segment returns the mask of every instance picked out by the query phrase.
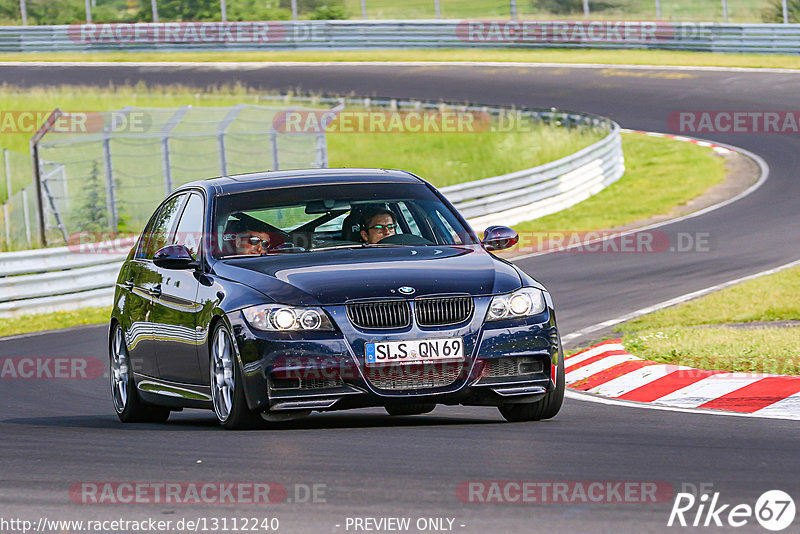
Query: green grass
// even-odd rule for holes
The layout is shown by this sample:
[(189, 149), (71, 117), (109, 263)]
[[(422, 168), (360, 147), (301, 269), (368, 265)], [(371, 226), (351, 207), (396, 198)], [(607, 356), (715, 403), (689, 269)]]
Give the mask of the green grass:
[[(466, 18), (509, 19), (509, 0), (440, 0), (443, 18)], [(388, 0), (367, 0), (367, 18), (373, 19), (406, 18), (435, 18), (434, 2), (430, 0), (406, 0), (401, 3)], [(722, 21), (722, 5), (717, 2), (694, 2), (690, 0), (662, 0), (661, 5), (661, 15), (663, 20), (711, 20)], [(604, 20), (620, 19), (635, 20), (656, 20), (655, 2), (651, 0), (613, 0), (607, 3), (613, 5), (603, 9), (590, 5), (591, 19)], [(728, 0), (728, 19), (733, 22), (761, 22), (761, 11), (767, 2), (756, 0)], [(569, 15), (549, 13), (534, 7), (533, 3), (527, 0), (517, 1), (517, 11), (521, 19), (583, 19), (583, 11)], [(361, 17), (361, 0), (345, 0), (345, 7), (352, 18)]]
[[(377, 167), (406, 169), (421, 175), (440, 187), (516, 171), (549, 162), (575, 152), (601, 139), (603, 135), (600, 131), (569, 130), (538, 124), (524, 131), (468, 133), (382, 133), (362, 134), (333, 132), (328, 134), (329, 165), (333, 167)], [(204, 126), (207, 135), (185, 139), (171, 138), (172, 185), (177, 186), (190, 181), (220, 174), (216, 133), (208, 128), (224, 117), (226, 110), (197, 113), (205, 107), (229, 107), (239, 103), (261, 104), (284, 109), (289, 103), (237, 86), (200, 91), (186, 86), (151, 87), (139, 86), (106, 88), (74, 87), (36, 88), (23, 90), (7, 87), (0, 88), (0, 110), (47, 112), (57, 107), (65, 111), (98, 111), (119, 109), (130, 105), (148, 108), (175, 108), (185, 105), (195, 106), (191, 121), (206, 121), (189, 125), (197, 135)], [(151, 140), (111, 140), (122, 231), (138, 231), (164, 193), (161, 147), (158, 137)], [(67, 169), (70, 206), (60, 212), (69, 233), (84, 229), (83, 220), (104, 207), (104, 165), (100, 142), (94, 141), (87, 144), (40, 148), (41, 159), (56, 162), (69, 162)], [(253, 146), (252, 137), (228, 136), (226, 149), (237, 157), (228, 157), (228, 172), (232, 174), (266, 169), (271, 165), (266, 140), (263, 147)], [(27, 152), (31, 132), (0, 134), (0, 146), (10, 149), (12, 193), (32, 184), (30, 157)], [(5, 248), (25, 246), (21, 202), (12, 203), (12, 245), (1, 244)], [(248, 127), (269, 125), (275, 112), (252, 108), (248, 113)], [(294, 163), (282, 160), (282, 169), (308, 166), (307, 157), (301, 164), (296, 156)], [(62, 195), (63, 182), (57, 180), (51, 187), (56, 195)], [(169, 115), (153, 113), (155, 125), (165, 121)], [(229, 129), (230, 134), (241, 131), (244, 126), (234, 123)], [(55, 242), (62, 238), (55, 228), (49, 235)], [(1, 188), (0, 203), (6, 199), (6, 188)], [(4, 228), (0, 228), (0, 241), (5, 241)], [(187, 129), (182, 124), (174, 132)], [(284, 144), (295, 140), (283, 139)]]
[(24, 315), (11, 318), (0, 318), (0, 337), (65, 328), (82, 325), (107, 323), (110, 317), (111, 309), (107, 308), (88, 308), (71, 311), (62, 311), (45, 314)]
[(780, 328), (761, 327), (741, 329), (720, 326), (730, 323), (745, 323), (759, 321), (800, 320), (800, 306), (796, 297), (800, 288), (800, 268), (791, 268), (775, 274), (754, 279), (692, 301), (658, 311), (618, 325), (616, 329), (623, 333), (624, 346), (635, 355), (650, 360), (684, 365), (704, 369), (721, 369), (733, 371), (785, 374), (800, 374), (800, 327)]
[(736, 329), (727, 327), (699, 328), (678, 327), (643, 332), (623, 337), (623, 343), (626, 349), (636, 356), (653, 361), (687, 366), (700, 369), (724, 370), (740, 372), (800, 375), (800, 326), (782, 329), (764, 327), (760, 328)]
[(626, 333), (680, 326), (714, 325), (760, 321), (800, 320), (800, 304), (796, 296), (800, 290), (800, 268), (791, 268), (772, 275), (760, 277), (694, 300), (640, 317), (619, 325), (617, 329)]
[[(508, 19), (510, 15), (508, 0), (440, 0), (442, 18), (493, 18)], [(434, 2), (430, 0), (406, 0), (401, 3), (384, 0), (367, 0), (367, 15), (368, 19), (415, 18), (435, 18)], [(694, 2), (690, 0), (662, 0), (662, 20), (711, 20), (722, 21), (722, 11), (721, 4), (716, 2)], [(590, 5), (591, 19), (606, 20), (618, 19), (637, 20), (654, 20), (656, 15), (654, 0), (617, 0), (609, 3), (615, 6), (600, 10)], [(728, 19), (733, 22), (761, 22), (761, 11), (766, 2), (755, 0), (728, 0)], [(571, 15), (553, 14), (535, 8), (532, 2), (525, 0), (517, 1), (519, 18), (530, 19), (583, 19), (582, 11)], [(361, 0), (345, 0), (345, 7), (351, 18), (361, 18)]]
[(403, 169), (418, 174), (438, 187), (446, 186), (507, 173), (543, 164), (567, 156), (603, 138), (603, 133), (589, 131), (583, 134), (553, 126), (543, 126), (532, 132), (508, 134), (497, 133), (399, 134), (329, 134), (330, 167), (349, 166), (377, 167)]
[[(308, 51), (197, 52), (101, 52), (87, 53), (77, 52), (55, 53), (0, 53), (0, 61), (44, 61), (57, 62), (80, 61), (129, 62), (133, 61), (156, 62), (176, 62), (185, 61), (208, 62), (277, 62), (298, 61), (302, 62), (383, 61), (486, 61), (541, 63), (577, 63), (651, 65), (672, 65), (800, 69), (800, 57), (795, 55), (767, 54), (738, 54), (652, 50), (580, 50), (546, 49), (525, 50), (513, 49), (489, 50), (443, 50)], [(686, 77), (691, 77), (692, 73), (674, 73)]]
[(623, 135), (623, 149), (625, 156), (626, 172), (622, 178), (599, 193), (572, 207), (557, 213), (515, 225), (520, 237), (519, 250), (539, 246), (538, 239), (542, 232), (584, 231), (607, 229), (666, 213), (676, 206), (681, 205), (698, 196), (710, 187), (725, 180), (724, 159), (712, 155), (711, 149), (666, 138), (657, 138), (631, 133)]

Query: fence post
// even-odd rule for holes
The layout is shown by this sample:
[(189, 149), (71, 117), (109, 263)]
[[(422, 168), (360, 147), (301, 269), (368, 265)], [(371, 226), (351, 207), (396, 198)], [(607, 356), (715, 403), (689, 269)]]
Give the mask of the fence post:
[(221, 18), (222, 22), (227, 22), (227, 17), (226, 0), (220, 0)]
[[(27, 188), (23, 188), (21, 193), (22, 193), (23, 212), (25, 228), (26, 238), (28, 248), (32, 248), (32, 243), (30, 225), (29, 214), (28, 201)], [(46, 232), (45, 231), (43, 226), (42, 233)], [(41, 196), (40, 199), (41, 204)]]
[(6, 201), (3, 205), (5, 228), (5, 235), (6, 245), (10, 250), (11, 246), (10, 221), (9, 203), (12, 195), (12, 191), (9, 156), (7, 149), (4, 149), (5, 171), (7, 193), (7, 197)]
[(328, 168), (328, 160), (327, 149), (326, 136), (324, 131), (317, 134), (317, 164), (318, 168)]
[(518, 16), (517, 5), (516, 0), (510, 0), (510, 18), (513, 20), (517, 20)]
[(367, 19), (367, 15), (366, 0), (361, 0), (361, 5), (362, 19), (366, 20)]
[(660, 0), (655, 0), (656, 16), (657, 20), (661, 20), (661, 5)]
[(590, 13), (589, 0), (583, 0), (583, 7), (584, 15), (587, 19), (590, 15)]
[(434, 0), (435, 16), (438, 20), (442, 18), (440, 0)]
[[(39, 234), (41, 247), (47, 247), (46, 224), (42, 195), (41, 170), (39, 164), (39, 154), (38, 139), (35, 138), (30, 140), (30, 147), (32, 162), (32, 168), (37, 198), (37, 202), (40, 236)], [(23, 198), (26, 228), (26, 232), (29, 232), (28, 223), (27, 202), (25, 202), (26, 194), (23, 188)]]
[(105, 136), (102, 143), (103, 147), (103, 152), (106, 187), (106, 206), (109, 217), (110, 229), (113, 233), (118, 231), (118, 218), (116, 205), (115, 190), (113, 179), (113, 174), (112, 161), (110, 147), (110, 138)]
[(169, 143), (170, 133), (180, 122), (189, 110), (191, 106), (185, 105), (176, 110), (161, 130), (162, 158), (165, 189), (165, 194), (168, 195), (173, 191), (173, 183), (171, 171), (171, 163)]
[(169, 136), (164, 136), (161, 141), (162, 151), (162, 160), (164, 177), (165, 195), (166, 197), (172, 192), (173, 186), (171, 172), (171, 167), (169, 147)]
[(5, 241), (6, 245), (10, 250), (11, 246), (10, 221), (10, 215), (8, 203), (7, 202), (3, 204), (4, 223), (5, 233)]
[(92, 22), (91, 4), (90, 0), (85, 0), (85, 6), (86, 20), (87, 24), (91, 24)]
[(298, 11), (297, 0), (291, 0), (291, 4), (292, 18), (295, 21), (299, 20), (298, 19)]
[(783, 22), (784, 24), (788, 24), (789, 20), (788, 15), (788, 4), (787, 0), (782, 0), (782, 10)]
[(723, 22), (728, 22), (728, 17), (727, 0), (722, 0)]
[(5, 173), (6, 179), (7, 197), (7, 201), (11, 199), (12, 193), (12, 187), (11, 180), (10, 165), (9, 154), (8, 149), (3, 149), (4, 155)]
[(151, 7), (153, 19), (154, 24), (155, 23), (159, 22), (159, 18), (157, 4), (157, 0), (151, 0)]
[(70, 207), (69, 190), (68, 186), (68, 182), (66, 172), (66, 168), (64, 165), (60, 165), (60, 170), (62, 185), (64, 196), (64, 203), (65, 209), (69, 211)]
[(28, 24), (27, 15), (27, 11), (26, 0), (20, 0), (20, 8), (22, 20), (22, 24), (26, 26)]
[(225, 142), (225, 131), (229, 126), (237, 117), (246, 104), (237, 104), (228, 112), (223, 120), (218, 124), (217, 131), (219, 157), (221, 176), (228, 176)]
[(277, 140), (277, 132), (273, 129), (270, 133), (270, 139), (272, 154), (273, 166), (273, 170), (279, 170), (279, 158)]

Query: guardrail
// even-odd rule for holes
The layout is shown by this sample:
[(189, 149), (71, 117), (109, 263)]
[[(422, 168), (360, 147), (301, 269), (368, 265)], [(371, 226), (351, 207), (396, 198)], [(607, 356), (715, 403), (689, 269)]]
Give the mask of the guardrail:
[(157, 51), (170, 52), (184, 50), (352, 50), (404, 48), (637, 48), (721, 52), (800, 53), (800, 24), (756, 24), (626, 21), (555, 21), (395, 20), (366, 21), (333, 20), (325, 21), (213, 22), (116, 24), (82, 24), (54, 26), (0, 26), (0, 52), (95, 51)]
[(137, 239), (128, 237), (100, 243), (78, 244), (64, 247), (0, 253), (0, 318), (33, 313), (45, 313), (76, 308), (109, 306), (112, 300), (114, 284), (123, 260)]
[[(608, 133), (603, 139), (573, 154), (547, 164), (513, 173), (446, 187), (441, 189), (478, 232), (493, 224), (511, 225), (520, 221), (534, 219), (565, 208), (587, 198), (621, 177), (625, 173), (619, 125), (609, 119), (589, 114), (527, 109), (513, 110), (515, 114), (546, 123), (570, 127), (601, 128)], [(124, 238), (117, 241), (6, 253), (0, 253), (0, 318), (26, 314), (111, 305), (113, 296), (113, 287), (122, 261), (135, 242), (135, 238)], [(446, 108), (494, 114), (509, 112), (505, 108), (382, 99), (357, 99), (361, 107), (400, 110), (442, 110)], [(320, 99), (338, 103), (341, 99)]]

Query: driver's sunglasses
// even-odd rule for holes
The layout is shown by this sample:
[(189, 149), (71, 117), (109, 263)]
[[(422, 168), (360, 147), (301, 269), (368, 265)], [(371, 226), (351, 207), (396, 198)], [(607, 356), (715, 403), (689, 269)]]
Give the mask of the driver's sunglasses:
[(268, 248), (270, 244), (270, 240), (264, 240), (256, 236), (250, 236), (247, 241), (248, 241), (250, 245), (254, 246), (258, 246), (260, 244), (264, 249)]
[(385, 225), (375, 225), (367, 228), (370, 230), (379, 230), (379, 231), (384, 229), (391, 230), (396, 230), (397, 226), (396, 224), (389, 224)]

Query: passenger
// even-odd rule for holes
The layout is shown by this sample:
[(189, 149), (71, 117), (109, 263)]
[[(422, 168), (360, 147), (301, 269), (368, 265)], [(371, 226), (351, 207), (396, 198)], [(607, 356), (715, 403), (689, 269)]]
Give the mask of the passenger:
[(366, 243), (373, 244), (377, 243), (389, 236), (395, 235), (397, 226), (395, 217), (393, 212), (384, 208), (380, 208), (368, 211), (362, 216), (361, 223), (361, 237)]

